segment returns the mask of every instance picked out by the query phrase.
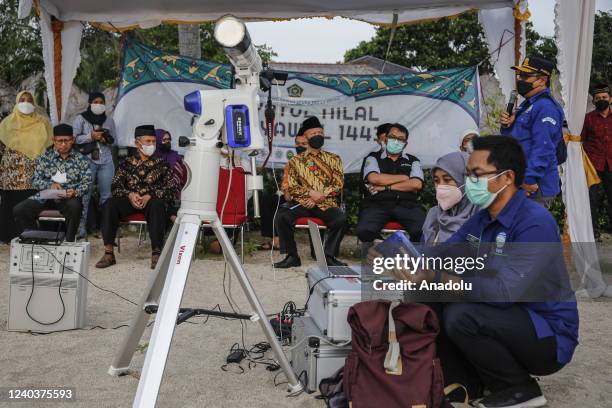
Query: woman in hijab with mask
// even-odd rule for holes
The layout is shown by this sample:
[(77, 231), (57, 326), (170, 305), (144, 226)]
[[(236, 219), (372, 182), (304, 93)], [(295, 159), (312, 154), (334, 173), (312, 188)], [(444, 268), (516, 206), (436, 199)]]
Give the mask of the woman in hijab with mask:
[(472, 204), (464, 194), (464, 186), (467, 175), (466, 165), (469, 156), (464, 152), (453, 152), (439, 158), (433, 169), (433, 174), (438, 205), (431, 208), (426, 217), (423, 227), (423, 242), (430, 244), (441, 243), (446, 241), (452, 235), (477, 211), (478, 207)]
[(53, 143), (52, 128), (48, 119), (37, 109), (32, 92), (24, 91), (18, 94), (16, 98), (16, 104), (11, 114), (6, 117), (0, 124), (0, 241), (7, 243), (17, 235), (13, 214), (13, 207), (37, 192), (32, 189), (31, 182), (36, 165), (37, 158)]
[(111, 147), (114, 143), (115, 131), (114, 120), (106, 115), (105, 96), (99, 92), (92, 92), (89, 96), (87, 109), (76, 117), (73, 122), (73, 128), (76, 139), (76, 149), (87, 156), (90, 161), (90, 167), (93, 180), (91, 190), (83, 198), (83, 213), (79, 229), (78, 237), (82, 238), (87, 234), (86, 226), (89, 203), (97, 181), (98, 187), (100, 208), (111, 196), (111, 184), (115, 171), (115, 166), (113, 161)]
[(173, 223), (176, 218), (177, 213), (180, 206), (180, 194), (187, 180), (187, 169), (180, 154), (171, 148), (171, 141), (172, 141), (170, 132), (163, 129), (156, 129), (156, 149), (153, 156), (160, 158), (166, 162), (172, 171), (176, 186), (178, 186), (175, 198), (174, 203), (169, 209), (170, 220)]

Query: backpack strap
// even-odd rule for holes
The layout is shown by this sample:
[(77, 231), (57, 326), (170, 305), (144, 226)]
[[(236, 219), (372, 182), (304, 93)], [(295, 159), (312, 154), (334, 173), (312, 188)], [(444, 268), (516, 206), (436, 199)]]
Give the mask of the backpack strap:
[(467, 389), (462, 385), (458, 383), (454, 383), (447, 386), (443, 389), (443, 392), (444, 396), (447, 396), (454, 391), (458, 389), (463, 389), (463, 390), (465, 394), (465, 398), (463, 404), (460, 408), (469, 408), (469, 397)]
[(384, 368), (386, 369), (386, 373), (392, 375), (402, 375), (402, 363), (399, 343), (397, 340), (396, 328), (392, 313), (393, 309), (399, 305), (399, 301), (395, 300), (389, 305), (388, 320), (388, 325), (389, 331), (388, 336), (389, 348), (384, 361)]

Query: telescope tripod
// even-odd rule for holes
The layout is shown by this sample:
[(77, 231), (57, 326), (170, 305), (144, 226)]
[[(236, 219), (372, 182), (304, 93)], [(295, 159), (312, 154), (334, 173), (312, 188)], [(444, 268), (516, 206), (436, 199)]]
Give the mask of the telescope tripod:
[(139, 309), (131, 321), (128, 332), (124, 338), (121, 347), (108, 371), (110, 375), (122, 375), (127, 373), (130, 363), (149, 320), (149, 312), (157, 307), (157, 314), (132, 408), (154, 407), (156, 402), (179, 313), (181, 300), (183, 295), (199, 231), (203, 221), (210, 224), (221, 246), (226, 258), (237, 277), (254, 313), (252, 320), (258, 320), (265, 335), (288, 381), (289, 392), (301, 391), (302, 387), (292, 370), (288, 360), (266, 316), (265, 312), (243, 267), (215, 211), (198, 214), (180, 213), (165, 244), (156, 267), (149, 280), (145, 291), (139, 303)]

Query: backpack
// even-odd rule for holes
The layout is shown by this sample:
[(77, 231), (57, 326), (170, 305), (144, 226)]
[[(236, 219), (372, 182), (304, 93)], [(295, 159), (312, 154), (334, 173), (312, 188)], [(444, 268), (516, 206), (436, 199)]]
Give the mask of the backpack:
[(321, 380), (319, 386), (320, 396), (319, 398), (324, 400), (327, 408), (349, 408), (349, 404), (343, 391), (343, 380), (344, 368), (342, 367), (330, 377)]
[(452, 407), (444, 396), (461, 386), (454, 384), (445, 390), (442, 368), (436, 354), (435, 339), (439, 332), (439, 324), (435, 313), (427, 306), (422, 304), (381, 301), (366, 301), (352, 306), (349, 310), (347, 319), (352, 330), (352, 350), (347, 357), (344, 368), (343, 391), (352, 408), (371, 408), (375, 407), (396, 408), (441, 408)]

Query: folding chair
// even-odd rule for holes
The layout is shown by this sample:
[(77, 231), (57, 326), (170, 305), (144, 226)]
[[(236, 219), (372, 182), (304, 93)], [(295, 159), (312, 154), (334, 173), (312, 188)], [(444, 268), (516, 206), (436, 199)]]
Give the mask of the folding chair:
[[(241, 167), (236, 167), (231, 169), (231, 186), (230, 183), (230, 170), (221, 166), (219, 173), (218, 186), (218, 192), (216, 210), (221, 220), (223, 228), (240, 229), (241, 259), (244, 263), (244, 229), (247, 223), (247, 204), (246, 175), (245, 170)], [(202, 223), (202, 229), (211, 227), (209, 223)], [(223, 205), (229, 188), (229, 194), (225, 203), (225, 209)]]
[(60, 211), (56, 210), (44, 210), (39, 213), (38, 217), (38, 221), (54, 222), (58, 224), (57, 232), (61, 232), (62, 226), (65, 230), (66, 221), (65, 217), (61, 213)]
[[(146, 239), (146, 229), (147, 225), (144, 213), (137, 213), (130, 215), (120, 221), (120, 225), (138, 225), (139, 229), (138, 242), (138, 248)], [(121, 236), (120, 230), (117, 234), (117, 249), (120, 254), (121, 248), (120, 240)]]

